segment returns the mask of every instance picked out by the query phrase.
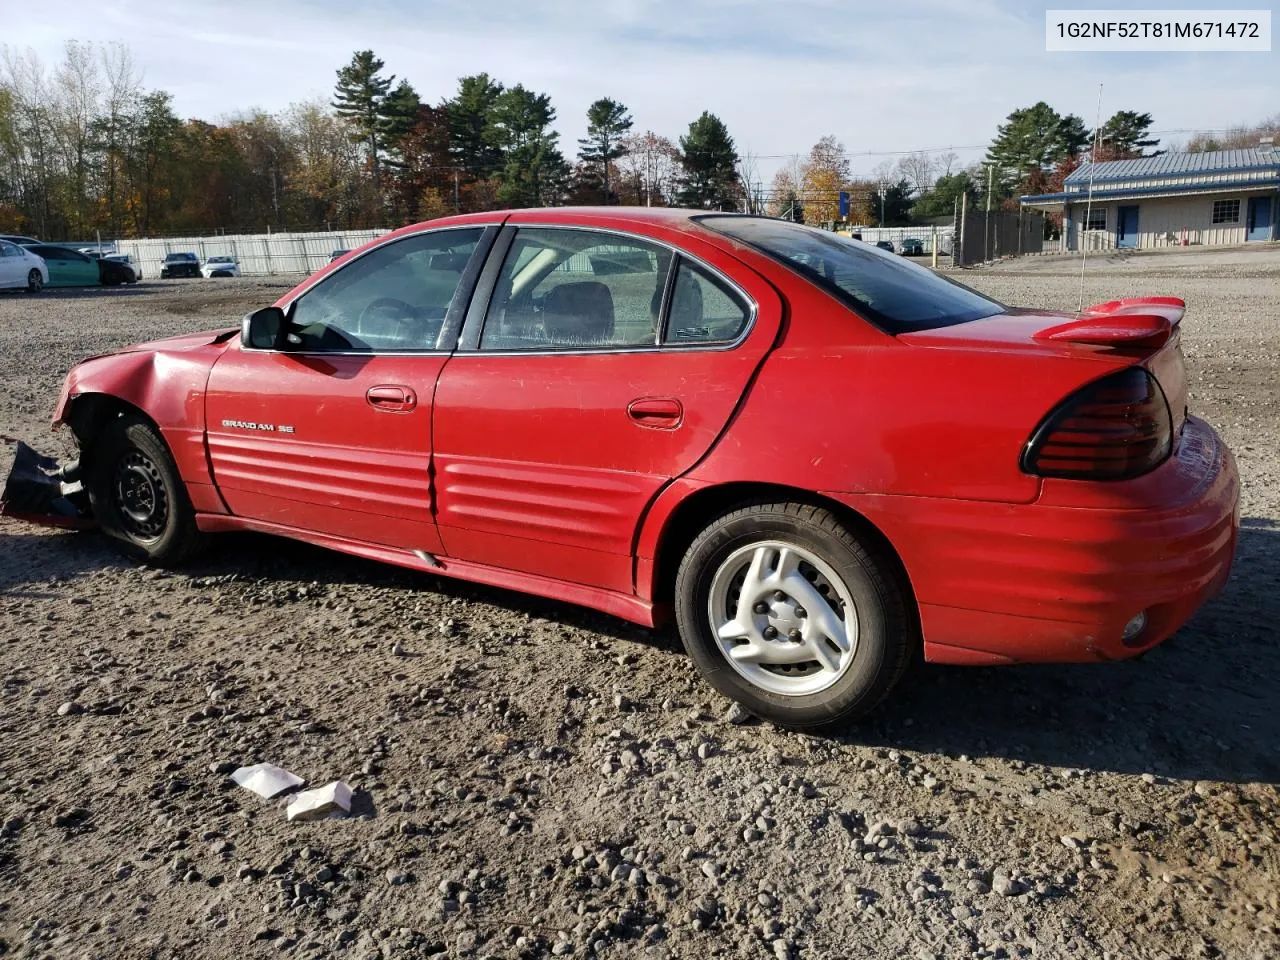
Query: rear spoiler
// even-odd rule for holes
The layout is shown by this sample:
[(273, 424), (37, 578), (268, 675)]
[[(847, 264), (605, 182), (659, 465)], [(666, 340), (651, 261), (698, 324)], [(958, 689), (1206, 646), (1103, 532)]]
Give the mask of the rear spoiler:
[(1168, 341), (1185, 312), (1185, 302), (1179, 298), (1154, 296), (1120, 299), (1096, 304), (1086, 309), (1079, 318), (1041, 330), (1033, 336), (1038, 340), (1065, 342), (1122, 348), (1158, 348)]

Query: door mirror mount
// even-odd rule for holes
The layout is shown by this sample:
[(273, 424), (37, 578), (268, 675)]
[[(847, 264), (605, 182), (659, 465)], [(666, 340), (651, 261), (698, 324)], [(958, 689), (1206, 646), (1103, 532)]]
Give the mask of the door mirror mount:
[(241, 340), (243, 346), (250, 349), (271, 350), (288, 350), (287, 318), (283, 310), (273, 305), (246, 314), (242, 322)]

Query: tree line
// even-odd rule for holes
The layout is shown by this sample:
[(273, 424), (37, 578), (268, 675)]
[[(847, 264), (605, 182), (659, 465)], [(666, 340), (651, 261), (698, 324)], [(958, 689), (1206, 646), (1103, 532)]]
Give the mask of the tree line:
[[(951, 215), (965, 193), (971, 206), (1016, 207), (1018, 195), (1055, 192), (1086, 156), (1104, 160), (1143, 156), (1157, 147), (1150, 114), (1122, 109), (1095, 130), (1042, 101), (1014, 111), (998, 127), (983, 162), (961, 167), (955, 152), (912, 152), (882, 163), (868, 176), (854, 176), (845, 144), (830, 134), (780, 168), (767, 188), (759, 179), (757, 158), (738, 148), (723, 121), (704, 110), (676, 140), (637, 127), (626, 105), (604, 96), (587, 108), (587, 134), (568, 157), (555, 128), (556, 112), (549, 95), (481, 73), (461, 78), (452, 94), (431, 104), (368, 49), (338, 68), (332, 97), (297, 103), (275, 113), (254, 110), (210, 121), (179, 118), (168, 91), (146, 89), (127, 45), (71, 43), (50, 70), (34, 54), (0, 46), (0, 232), (36, 234), (46, 239), (153, 236), (193, 233), (383, 227), (455, 213), (501, 208), (569, 204), (672, 205), (765, 212), (806, 222), (899, 225)], [(1193, 137), (1186, 150), (1255, 146), (1260, 136), (1280, 132), (1280, 115), (1261, 124)], [(840, 192), (850, 195), (847, 218), (839, 210)]]
[(913, 152), (882, 162), (869, 177), (851, 177), (849, 155), (843, 144), (833, 136), (822, 137), (804, 157), (797, 156), (776, 173), (770, 190), (769, 213), (814, 223), (838, 220), (839, 192), (847, 192), (850, 203), (848, 222), (871, 226), (900, 226), (953, 215), (963, 195), (979, 210), (987, 204), (989, 191), (992, 208), (1016, 208), (1018, 196), (1059, 191), (1066, 176), (1089, 154), (1101, 161), (1142, 156), (1159, 143), (1149, 133), (1153, 122), (1150, 114), (1121, 110), (1092, 132), (1077, 115), (1061, 114), (1044, 101), (1013, 111), (998, 128), (983, 161), (961, 168), (956, 152)]
[(333, 97), (297, 103), (280, 112), (249, 111), (212, 121), (179, 118), (168, 91), (146, 89), (127, 45), (71, 42), (59, 63), (49, 70), (34, 54), (0, 47), (0, 232), (33, 233), (47, 239), (154, 236), (190, 232), (349, 228), (391, 225), (453, 213), (512, 207), (572, 204), (676, 205), (737, 210), (746, 201), (752, 169), (719, 117), (704, 110), (675, 141), (650, 130), (638, 131), (628, 107), (606, 96), (590, 104), (586, 133), (572, 159), (566, 155), (554, 126), (557, 114), (549, 96), (518, 84), (508, 86), (485, 73), (461, 78), (453, 94), (432, 105), (370, 50), (359, 51), (337, 71)]

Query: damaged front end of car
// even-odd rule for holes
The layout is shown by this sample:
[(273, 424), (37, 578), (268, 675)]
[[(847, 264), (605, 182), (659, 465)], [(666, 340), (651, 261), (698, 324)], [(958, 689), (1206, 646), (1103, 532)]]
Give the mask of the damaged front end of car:
[(52, 457), (44, 456), (22, 441), (3, 436), (2, 440), (14, 446), (13, 463), (0, 496), (0, 515), (40, 525), (68, 529), (89, 529), (97, 526), (91, 511), (88, 496), (81, 481), (79, 460), (61, 464)]

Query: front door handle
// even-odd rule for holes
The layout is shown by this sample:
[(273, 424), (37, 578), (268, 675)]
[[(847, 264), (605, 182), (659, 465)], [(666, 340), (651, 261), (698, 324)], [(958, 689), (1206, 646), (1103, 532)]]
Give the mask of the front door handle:
[(683, 407), (679, 400), (672, 398), (638, 398), (630, 403), (627, 408), (628, 415), (632, 421), (642, 426), (660, 429), (673, 429), (679, 426), (683, 419)]
[(377, 385), (369, 388), (366, 395), (367, 402), (375, 409), (383, 412), (404, 413), (412, 411), (416, 406), (416, 394), (410, 387), (399, 385)]

